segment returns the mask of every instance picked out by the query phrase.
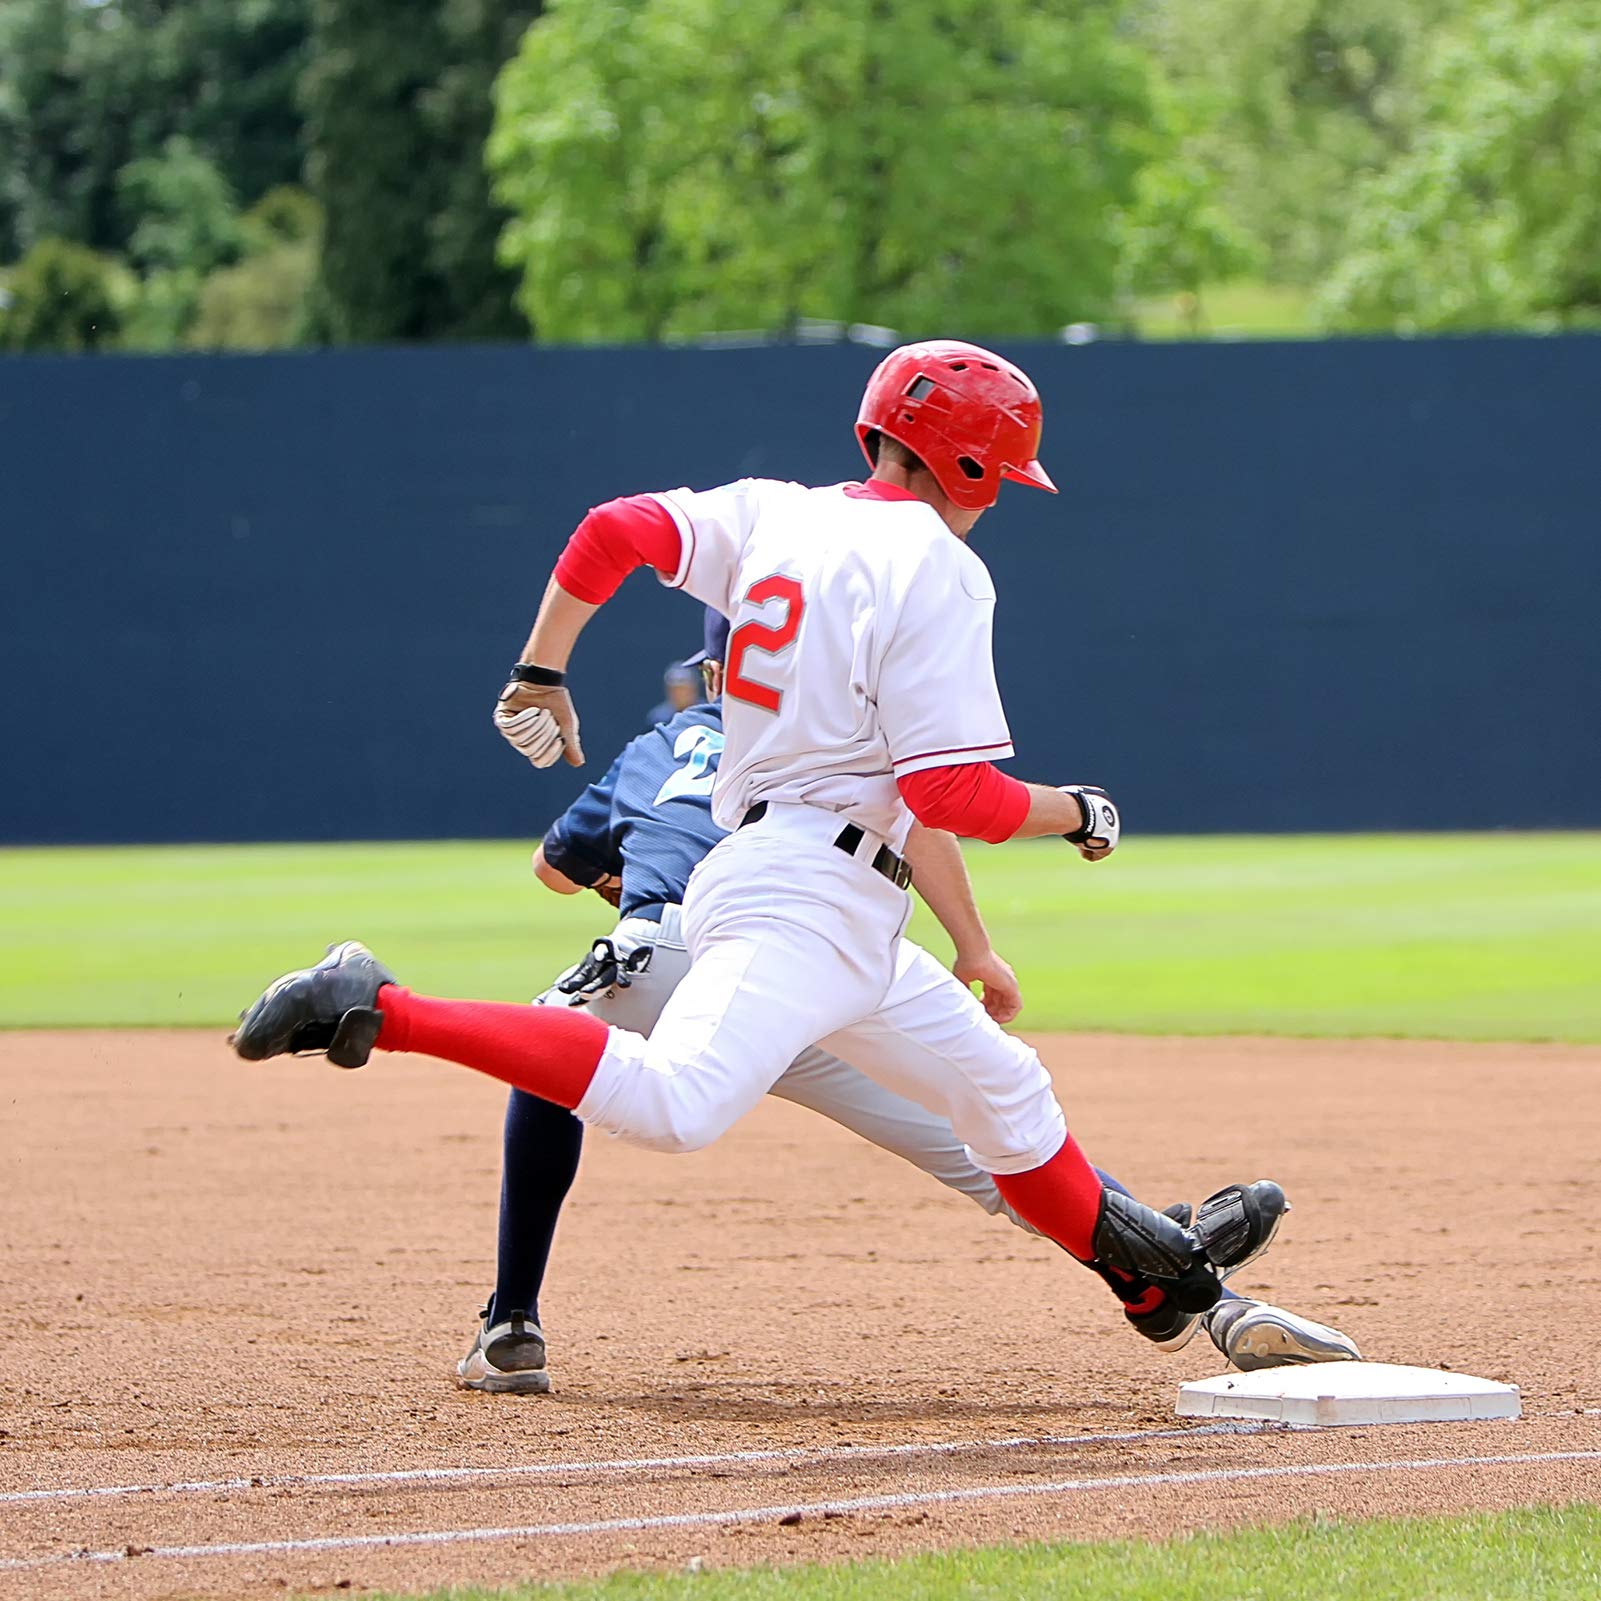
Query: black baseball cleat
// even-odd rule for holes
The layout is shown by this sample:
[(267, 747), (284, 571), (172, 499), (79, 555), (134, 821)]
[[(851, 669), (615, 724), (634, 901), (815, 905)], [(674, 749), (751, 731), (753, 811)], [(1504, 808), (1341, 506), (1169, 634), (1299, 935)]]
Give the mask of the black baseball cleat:
[[(1131, 1327), (1163, 1351), (1174, 1352), (1186, 1346), (1201, 1324), (1205, 1314), (1181, 1309), (1169, 1298), (1149, 1312), (1141, 1313), (1125, 1307), (1125, 1316)], [(1162, 1209), (1163, 1213), (1187, 1230), (1193, 1221), (1194, 1209), (1187, 1203), (1176, 1203)]]
[(1183, 1310), (1170, 1299), (1166, 1299), (1152, 1311), (1141, 1313), (1125, 1308), (1125, 1318), (1133, 1329), (1164, 1352), (1177, 1352), (1188, 1344), (1209, 1314)]
[[(1190, 1219), (1186, 1209), (1174, 1208), (1159, 1214), (1129, 1196), (1109, 1188), (1102, 1191), (1101, 1214), (1092, 1240), (1097, 1258), (1102, 1264), (1160, 1285), (1169, 1304), (1180, 1313), (1206, 1313), (1220, 1299), (1222, 1279), (1258, 1257), (1270, 1243), (1288, 1206), (1281, 1188), (1269, 1180), (1247, 1185), (1230, 1185), (1210, 1196)], [(1165, 1345), (1181, 1331), (1150, 1336)]]
[(1282, 1188), (1274, 1181), (1260, 1180), (1248, 1185), (1228, 1185), (1202, 1202), (1196, 1211), (1191, 1228), (1208, 1261), (1222, 1280), (1258, 1258), (1272, 1242), (1284, 1215), (1291, 1209)]
[[(1219, 1287), (1229, 1276), (1260, 1256), (1272, 1241), (1283, 1216), (1290, 1208), (1281, 1188), (1270, 1180), (1247, 1185), (1231, 1185), (1213, 1195), (1195, 1212), (1185, 1202), (1164, 1208), (1164, 1214), (1190, 1232), (1201, 1244)], [(1129, 1325), (1163, 1351), (1182, 1350), (1205, 1321), (1209, 1329), (1233, 1327), (1232, 1317), (1225, 1314), (1224, 1306), (1257, 1305), (1253, 1302), (1218, 1302), (1210, 1312), (1197, 1311), (1170, 1296), (1150, 1313), (1125, 1312)], [(1327, 1360), (1331, 1357), (1291, 1357), (1282, 1360)], [(1297, 1318), (1296, 1323), (1322, 1329)]]
[(239, 1057), (254, 1061), (284, 1054), (321, 1053), (337, 1066), (354, 1069), (365, 1066), (383, 1023), (377, 1002), (380, 986), (397, 982), (394, 975), (359, 942), (349, 941), (329, 946), (326, 958), (313, 967), (281, 976), (242, 1014), (239, 1028), (229, 1038)]

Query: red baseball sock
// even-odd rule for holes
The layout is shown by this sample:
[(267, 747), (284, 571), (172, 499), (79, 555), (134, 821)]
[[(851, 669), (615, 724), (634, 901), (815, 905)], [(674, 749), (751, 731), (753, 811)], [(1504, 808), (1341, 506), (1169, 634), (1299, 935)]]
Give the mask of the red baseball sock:
[(560, 1106), (575, 1109), (588, 1087), (604, 1051), (608, 1034), (607, 1026), (585, 1012), (561, 1007), (438, 999), (416, 994), (398, 985), (384, 985), (377, 996), (384, 1021), (376, 1044), (383, 1050), (423, 1053), (468, 1066)]
[(1001, 1194), (1012, 1210), (1083, 1263), (1093, 1260), (1096, 1255), (1092, 1242), (1101, 1207), (1102, 1181), (1081, 1150), (1071, 1133), (1056, 1155), (1040, 1167), (1023, 1173), (992, 1175)]

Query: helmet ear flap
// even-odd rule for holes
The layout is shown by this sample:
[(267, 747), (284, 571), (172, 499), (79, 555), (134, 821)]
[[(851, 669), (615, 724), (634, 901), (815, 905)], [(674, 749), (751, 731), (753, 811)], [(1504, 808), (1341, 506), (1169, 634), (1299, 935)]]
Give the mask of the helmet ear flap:
[(962, 476), (972, 487), (972, 498), (953, 493), (947, 486), (947, 492), (953, 501), (969, 509), (980, 509), (992, 506), (999, 497), (1001, 474), (994, 466), (987, 466), (970, 455), (962, 454), (955, 457), (955, 466)]

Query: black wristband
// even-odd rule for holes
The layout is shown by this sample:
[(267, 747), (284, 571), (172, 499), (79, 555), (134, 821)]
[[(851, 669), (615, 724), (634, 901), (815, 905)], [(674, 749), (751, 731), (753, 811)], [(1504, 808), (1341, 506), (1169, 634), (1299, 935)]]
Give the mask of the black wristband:
[(1089, 838), (1093, 817), (1089, 804), (1081, 793), (1074, 790), (1062, 789), (1063, 793), (1071, 795), (1078, 801), (1081, 811), (1081, 822), (1077, 828), (1061, 836), (1069, 843), (1082, 844)]
[(561, 686), (565, 680), (565, 672), (519, 661), (510, 671), (510, 681), (532, 684), (549, 687)]

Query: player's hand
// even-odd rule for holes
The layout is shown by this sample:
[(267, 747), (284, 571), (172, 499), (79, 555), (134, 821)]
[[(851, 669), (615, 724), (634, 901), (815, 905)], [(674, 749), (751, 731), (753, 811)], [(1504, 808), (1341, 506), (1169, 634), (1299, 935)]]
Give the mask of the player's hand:
[(1081, 811), (1081, 824), (1077, 829), (1067, 832), (1063, 837), (1075, 845), (1086, 861), (1098, 861), (1111, 854), (1119, 842), (1121, 830), (1121, 816), (1104, 789), (1088, 785), (1060, 786), (1061, 791), (1077, 800)]
[(508, 742), (538, 768), (550, 767), (560, 755), (572, 766), (582, 766), (584, 759), (579, 736), (579, 720), (570, 694), (564, 685), (531, 684), (514, 680), (507, 683), (498, 700), (494, 714), (495, 727)]
[(953, 968), (954, 976), (965, 985), (980, 984), (982, 1005), (987, 1013), (997, 1024), (1006, 1024), (1015, 1019), (1022, 1008), (1021, 989), (1014, 970), (992, 948), (971, 957), (958, 957)]

